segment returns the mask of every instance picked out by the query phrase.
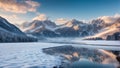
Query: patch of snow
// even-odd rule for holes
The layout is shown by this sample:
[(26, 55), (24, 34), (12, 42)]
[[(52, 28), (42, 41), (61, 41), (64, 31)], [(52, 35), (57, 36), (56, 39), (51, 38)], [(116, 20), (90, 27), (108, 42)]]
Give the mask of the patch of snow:
[(45, 25), (45, 28), (52, 31), (55, 31), (55, 29), (47, 25)]
[(44, 26), (40, 26), (35, 28), (31, 30), (29, 31), (32, 32), (33, 32), (43, 27)]
[(118, 31), (117, 28), (113, 28), (108, 30), (107, 30), (97, 34), (94, 36), (92, 37), (102, 37), (106, 35), (107, 33), (107, 35), (111, 33), (111, 32), (115, 33), (114, 32)]

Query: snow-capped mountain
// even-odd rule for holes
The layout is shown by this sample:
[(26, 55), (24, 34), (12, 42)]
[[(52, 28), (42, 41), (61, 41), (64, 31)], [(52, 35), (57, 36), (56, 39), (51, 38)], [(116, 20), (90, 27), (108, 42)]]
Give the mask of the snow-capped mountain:
[(12, 24), (11, 24), (5, 19), (1, 17), (0, 18), (0, 42), (23, 42), (28, 41), (32, 41), (36, 40), (30, 37), (26, 36), (26, 34), (24, 33), (18, 28)]
[(33, 20), (32, 22), (28, 22), (23, 24), (24, 25), (22, 26), (27, 25), (27, 27), (22, 27), (25, 28), (23, 31), (28, 34), (31, 34), (37, 36), (46, 36), (50, 37), (48, 36), (52, 37), (58, 34), (55, 33), (55, 29), (57, 26), (55, 23), (49, 20), (39, 21), (41, 20)]
[[(114, 21), (110, 22), (107, 21), (102, 18), (99, 18), (89, 21), (89, 23), (84, 22), (76, 20), (77, 19), (73, 19), (61, 25), (56, 25), (55, 22), (51, 22), (50, 20), (38, 21), (40, 20), (34, 20), (31, 22), (24, 23), (23, 26), (25, 28), (24, 31), (29, 34), (31, 34), (35, 36), (39, 36), (42, 37), (40, 36), (44, 37), (42, 36), (47, 37), (81, 37), (95, 35), (96, 33), (100, 33), (106, 31), (104, 30), (109, 30), (110, 32), (110, 27), (113, 27), (113, 25), (116, 27), (115, 23), (119, 21), (116, 19)], [(115, 30), (111, 29), (114, 31), (117, 31)], [(119, 26), (119, 23), (118, 24)]]
[(68, 23), (63, 24), (68, 27), (73, 27), (74, 29), (74, 26), (84, 26), (82, 25), (86, 24), (81, 21), (75, 20), (77, 19), (73, 19), (70, 21), (66, 22)]
[(90, 24), (92, 24), (95, 29), (100, 30), (112, 25), (113, 24), (117, 21), (117, 19), (115, 22), (111, 22), (107, 23), (109, 22), (106, 23), (104, 19), (98, 18), (99, 19), (95, 19), (90, 22)]
[[(120, 39), (120, 18), (117, 20), (115, 22), (108, 24), (106, 26), (104, 25), (105, 27), (104, 28), (102, 27), (102, 29), (101, 30), (99, 30), (99, 32), (93, 36), (91, 36), (87, 38), (95, 39), (94, 38), (102, 38), (102, 39), (107, 39), (107, 40), (117, 40)], [(117, 39), (117, 38), (119, 38)], [(117, 36), (117, 37), (116, 36)], [(116, 38), (115, 37), (116, 37)]]
[(29, 28), (28, 26), (24, 31), (27, 33), (28, 33), (39, 36), (55, 37), (71, 37), (80, 36), (84, 36), (92, 34), (93, 33), (88, 33), (87, 30), (88, 32), (88, 28), (92, 28), (87, 24), (82, 22), (83, 21), (78, 21), (74, 19), (70, 21), (69, 21), (64, 24), (60, 25), (56, 25), (55, 23), (50, 21), (50, 20), (41, 21), (35, 20), (27, 24), (29, 24)]
[(81, 36), (89, 35), (90, 34), (85, 31), (87, 30), (86, 27), (89, 26), (81, 21), (79, 21), (74, 19), (72, 20), (71, 20), (64, 24), (60, 26), (56, 29), (56, 32), (60, 34), (62, 36), (68, 37)]
[(27, 28), (23, 30), (29, 33), (30, 32), (38, 32), (43, 29), (46, 29), (51, 30), (56, 27), (56, 24), (55, 23), (50, 21), (50, 20), (41, 21), (37, 20), (35, 20), (29, 23), (25, 23), (22, 25), (28, 25), (24, 27), (28, 27)]

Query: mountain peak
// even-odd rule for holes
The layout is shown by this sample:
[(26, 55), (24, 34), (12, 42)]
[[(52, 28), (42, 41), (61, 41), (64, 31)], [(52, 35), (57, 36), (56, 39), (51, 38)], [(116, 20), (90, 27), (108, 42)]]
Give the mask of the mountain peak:
[(73, 19), (64, 24), (68, 27), (71, 27), (77, 25), (83, 24), (83, 22), (81, 21), (75, 20), (77, 19)]

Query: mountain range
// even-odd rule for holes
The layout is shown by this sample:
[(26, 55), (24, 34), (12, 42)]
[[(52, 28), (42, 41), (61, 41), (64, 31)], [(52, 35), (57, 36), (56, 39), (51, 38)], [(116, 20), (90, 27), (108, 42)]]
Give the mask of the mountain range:
[(97, 19), (95, 19), (87, 23), (73, 19), (61, 25), (56, 25), (55, 22), (53, 22), (49, 20), (39, 21), (41, 20), (34, 20), (31, 22), (26, 22), (22, 24), (22, 28), (24, 28), (24, 32), (28, 34), (32, 34), (33, 36), (42, 37), (86, 37), (87, 35), (87, 38), (97, 38), (99, 37), (103, 39), (107, 39), (107, 36), (110, 35), (114, 34), (115, 33), (120, 32), (120, 18), (116, 19), (116, 21), (108, 23), (103, 20), (104, 19), (99, 18)]
[(111, 22), (109, 23), (104, 20), (100, 18), (92, 20), (87, 23), (73, 19), (69, 21), (68, 21), (65, 23), (60, 25), (56, 25), (56, 23), (51, 21), (52, 20), (46, 20), (42, 21), (38, 20), (34, 20), (31, 22), (26, 22), (24, 23), (20, 26), (23, 30), (24, 28), (23, 32), (18, 28), (14, 25), (8, 22), (5, 18), (1, 17), (0, 18), (0, 42), (28, 42), (37, 41), (37, 39), (40, 39), (44, 37), (84, 37), (84, 39), (93, 39), (91, 40), (101, 39), (102, 41), (102, 39), (106, 40), (104, 39), (111, 40), (120, 40), (120, 18), (117, 19), (113, 22)]
[[(56, 25), (55, 23), (50, 21), (50, 20), (41, 21), (37, 20), (35, 20), (29, 23), (25, 23), (22, 25), (26, 27), (23, 28), (25, 28), (24, 32), (30, 34), (37, 36), (53, 37), (79, 37), (77, 36), (81, 37), (85, 36), (92, 35), (97, 32), (99, 31), (95, 29), (98, 28), (96, 29), (100, 29), (98, 23), (96, 26), (96, 23), (91, 24), (93, 25), (84, 23), (82, 21), (78, 21), (74, 19), (70, 21), (69, 21), (64, 24), (60, 25)], [(26, 25), (28, 26), (25, 26)]]

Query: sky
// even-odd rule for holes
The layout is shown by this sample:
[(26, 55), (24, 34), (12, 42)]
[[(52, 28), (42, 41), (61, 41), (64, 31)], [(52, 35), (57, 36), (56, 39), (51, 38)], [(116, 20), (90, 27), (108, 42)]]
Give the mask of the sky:
[(65, 22), (71, 19), (84, 20), (88, 20), (103, 16), (112, 16), (116, 14), (120, 14), (120, 0), (0, 0), (0, 16), (5, 17), (3, 18), (9, 19), (7, 20), (14, 24), (20, 24), (26, 21), (39, 20), (44, 20), (49, 19), (53, 21), (60, 22)]

